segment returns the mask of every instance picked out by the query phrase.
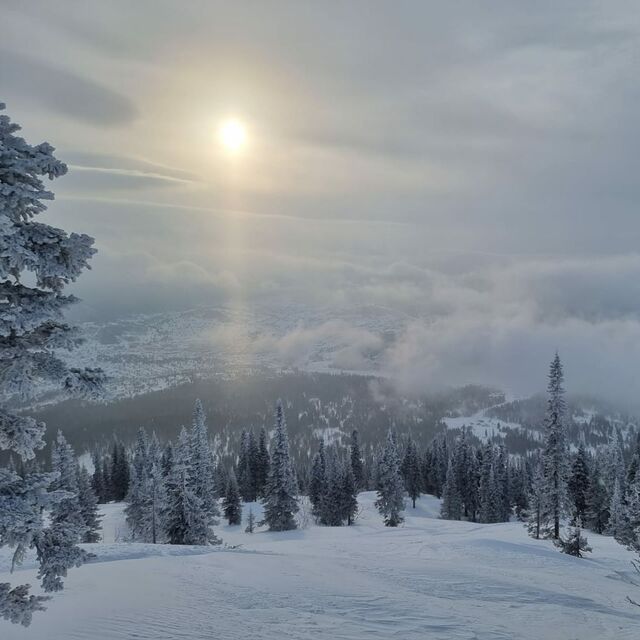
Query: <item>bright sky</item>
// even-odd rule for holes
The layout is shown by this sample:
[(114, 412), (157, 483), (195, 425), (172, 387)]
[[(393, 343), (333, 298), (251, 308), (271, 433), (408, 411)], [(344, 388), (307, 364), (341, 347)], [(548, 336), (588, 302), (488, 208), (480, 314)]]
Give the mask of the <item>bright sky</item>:
[(339, 309), (368, 304), (397, 308), (416, 320), (386, 355), (389, 367), (407, 380), (465, 382), (493, 376), (498, 383), (512, 382), (518, 390), (534, 386), (556, 346), (562, 350), (575, 386), (638, 397), (640, 388), (628, 389), (640, 363), (640, 269), (638, 79), (640, 8), (637, 2), (385, 2), (311, 3), (291, 2), (43, 1), (3, 2), (0, 11), (0, 98), (31, 142), (49, 140), (72, 171), (55, 185), (58, 198), (51, 210), (51, 222), (96, 236), (100, 253), (79, 287), (87, 316), (236, 301), (253, 304), (266, 298)]

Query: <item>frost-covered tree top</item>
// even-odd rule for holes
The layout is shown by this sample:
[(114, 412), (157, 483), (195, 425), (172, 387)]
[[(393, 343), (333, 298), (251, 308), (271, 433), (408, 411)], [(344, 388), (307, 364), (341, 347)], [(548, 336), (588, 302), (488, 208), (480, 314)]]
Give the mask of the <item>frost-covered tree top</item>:
[[(0, 115), (0, 402), (5, 402), (12, 395), (29, 396), (38, 378), (59, 383), (64, 389), (90, 395), (97, 393), (103, 375), (98, 371), (69, 368), (53, 350), (73, 348), (80, 340), (77, 331), (65, 322), (62, 314), (65, 308), (77, 300), (73, 296), (62, 294), (65, 285), (76, 280), (95, 252), (92, 237), (64, 231), (38, 221), (35, 217), (47, 210), (45, 201), (53, 199), (53, 193), (45, 188), (43, 178), (52, 180), (65, 174), (68, 167), (53, 156), (54, 147), (45, 142), (33, 147), (15, 133), (21, 128), (5, 115)], [(32, 458), (34, 450), (42, 446), (43, 425), (30, 418), (9, 413), (4, 407), (0, 407), (0, 448), (13, 450), (24, 458)], [(0, 103), (0, 112), (5, 105)]]
[[(33, 146), (17, 135), (20, 128), (5, 115), (0, 115), (0, 450), (14, 451), (25, 460), (33, 458), (35, 451), (43, 446), (44, 425), (31, 417), (11, 412), (6, 403), (15, 396), (27, 398), (33, 393), (39, 380), (60, 384), (63, 389), (89, 397), (99, 395), (104, 375), (98, 370), (70, 368), (60, 357), (60, 350), (74, 348), (80, 340), (77, 330), (64, 321), (63, 310), (77, 300), (72, 296), (63, 294), (64, 287), (78, 277), (95, 251), (92, 238), (53, 227), (38, 221), (36, 217), (47, 209), (45, 202), (53, 199), (53, 193), (45, 188), (44, 179), (52, 180), (65, 174), (68, 168), (53, 155), (54, 148), (46, 142)], [(37, 549), (43, 588), (50, 591), (60, 589), (68, 568), (82, 561), (82, 554), (68, 530), (54, 522), (45, 529), (41, 510), (60, 501), (61, 497), (46, 491), (56, 475), (28, 473), (22, 477), (7, 469), (0, 469), (0, 545), (7, 544), (15, 548), (14, 562), (19, 562), (29, 546)], [(28, 596), (28, 585), (12, 588), (4, 582), (0, 587), (0, 617), (28, 625), (33, 612), (42, 609), (42, 596)], [(0, 114), (6, 106), (0, 102)]]

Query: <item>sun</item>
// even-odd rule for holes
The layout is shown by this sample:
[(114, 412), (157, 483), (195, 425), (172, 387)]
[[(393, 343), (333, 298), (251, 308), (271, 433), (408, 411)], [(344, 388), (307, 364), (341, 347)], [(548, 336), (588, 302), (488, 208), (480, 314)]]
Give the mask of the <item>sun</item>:
[(228, 151), (232, 153), (238, 153), (246, 146), (247, 140), (247, 130), (245, 126), (240, 120), (234, 118), (223, 121), (218, 128), (218, 138), (223, 147)]

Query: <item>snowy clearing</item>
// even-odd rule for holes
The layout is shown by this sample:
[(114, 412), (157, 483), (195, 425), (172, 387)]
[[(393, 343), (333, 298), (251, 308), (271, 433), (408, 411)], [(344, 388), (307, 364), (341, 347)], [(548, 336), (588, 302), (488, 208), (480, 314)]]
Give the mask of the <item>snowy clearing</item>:
[[(549, 542), (531, 540), (520, 523), (486, 525), (437, 520), (439, 501), (429, 496), (421, 498), (415, 510), (408, 508), (405, 525), (397, 529), (384, 528), (374, 508), (374, 493), (360, 494), (361, 515), (356, 526), (336, 528), (315, 527), (284, 533), (244, 533), (245, 525), (216, 528), (226, 544), (236, 549), (116, 543), (122, 529), (122, 504), (104, 506), (105, 543), (85, 546), (97, 555), (95, 561), (71, 572), (64, 592), (55, 596), (45, 613), (37, 614), (30, 629), (2, 623), (2, 640), (58, 640), (254, 638), (278, 640), (292, 638), (513, 639), (637, 639), (640, 635), (640, 611), (626, 602), (626, 595), (640, 596), (640, 588), (632, 586), (631, 554), (608, 537), (589, 535), (595, 553), (583, 560), (560, 554)], [(36, 583), (32, 562), (10, 579)], [(8, 550), (2, 548), (1, 569), (8, 567)], [(260, 517), (260, 506), (253, 504), (254, 515)], [(10, 578), (3, 572), (0, 582)]]

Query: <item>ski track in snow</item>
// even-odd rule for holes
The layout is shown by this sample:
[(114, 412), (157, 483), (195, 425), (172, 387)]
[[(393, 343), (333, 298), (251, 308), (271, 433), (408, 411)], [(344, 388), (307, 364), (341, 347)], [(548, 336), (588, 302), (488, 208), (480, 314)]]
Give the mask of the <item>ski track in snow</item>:
[[(315, 527), (278, 534), (261, 531), (246, 535), (243, 525), (216, 529), (226, 544), (240, 547), (182, 547), (114, 542), (122, 526), (122, 504), (105, 505), (103, 523), (106, 542), (85, 546), (98, 556), (93, 562), (70, 572), (64, 592), (55, 595), (46, 612), (37, 614), (28, 630), (0, 622), (1, 640), (241, 639), (281, 640), (311, 638), (358, 640), (369, 638), (472, 640), (542, 639), (546, 640), (635, 639), (640, 638), (640, 613), (625, 600), (639, 588), (633, 586), (632, 554), (607, 537), (589, 535), (595, 554), (583, 560), (560, 554), (550, 542), (531, 540), (520, 523), (485, 525), (437, 520), (439, 501), (429, 496), (421, 498), (415, 510), (408, 508), (406, 524), (396, 530), (383, 527), (373, 505), (373, 493), (360, 494), (362, 514), (356, 526), (348, 528)], [(10, 578), (12, 582), (27, 580), (36, 584), (32, 558)], [(0, 570), (4, 571), (9, 554), (5, 548), (0, 556)], [(253, 504), (254, 515), (260, 519), (260, 505)]]

